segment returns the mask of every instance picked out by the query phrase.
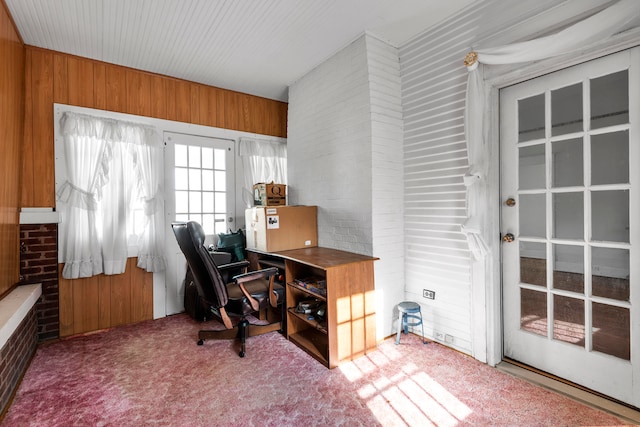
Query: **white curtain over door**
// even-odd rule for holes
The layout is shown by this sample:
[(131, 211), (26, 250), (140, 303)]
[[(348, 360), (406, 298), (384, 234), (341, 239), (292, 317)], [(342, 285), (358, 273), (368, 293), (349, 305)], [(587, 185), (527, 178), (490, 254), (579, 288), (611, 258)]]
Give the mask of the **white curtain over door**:
[(476, 50), (467, 54), (464, 62), (469, 71), (465, 111), (465, 131), (470, 167), (464, 182), (467, 187), (467, 219), (461, 230), (466, 234), (471, 252), (476, 260), (484, 260), (488, 253), (487, 219), (482, 217), (478, 204), (486, 193), (487, 162), (485, 157), (488, 122), (486, 103), (486, 89), (484, 84), (481, 64), (513, 64), (544, 59), (576, 51), (596, 42), (601, 42), (615, 34), (638, 25), (640, 14), (640, 3), (636, 0), (620, 0), (602, 11), (571, 26), (555, 34), (533, 40), (496, 47)]

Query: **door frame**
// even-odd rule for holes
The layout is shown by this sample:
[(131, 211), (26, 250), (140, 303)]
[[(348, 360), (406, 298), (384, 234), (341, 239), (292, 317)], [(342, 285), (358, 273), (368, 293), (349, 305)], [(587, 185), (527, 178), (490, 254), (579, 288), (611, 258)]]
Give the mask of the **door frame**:
[(488, 127), (486, 146), (489, 151), (488, 156), (487, 197), (478, 208), (487, 212), (485, 227), (487, 235), (497, 237), (488, 243), (490, 253), (486, 262), (471, 262), (472, 324), (476, 325), (472, 334), (478, 337), (473, 340), (473, 357), (494, 367), (503, 360), (502, 283), (501, 271), (500, 216), (500, 120), (499, 91), (503, 88), (614, 53), (640, 46), (640, 27), (617, 35), (604, 42), (595, 44), (579, 52), (552, 58), (528, 65), (511, 67), (507, 70), (496, 68), (483, 67), (476, 72), (483, 72), (488, 110), (485, 123)]

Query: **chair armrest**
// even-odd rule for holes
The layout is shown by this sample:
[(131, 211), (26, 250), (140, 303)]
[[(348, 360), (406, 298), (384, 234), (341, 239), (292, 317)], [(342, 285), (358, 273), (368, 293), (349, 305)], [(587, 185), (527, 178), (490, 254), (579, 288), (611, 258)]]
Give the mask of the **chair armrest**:
[(239, 268), (244, 268), (244, 269), (248, 268), (249, 264), (250, 264), (248, 261), (244, 260), (227, 264), (217, 265), (218, 270), (227, 270)]
[(254, 280), (264, 278), (268, 278), (278, 273), (278, 269), (274, 267), (258, 270), (234, 276), (233, 279), (237, 284), (243, 283)]

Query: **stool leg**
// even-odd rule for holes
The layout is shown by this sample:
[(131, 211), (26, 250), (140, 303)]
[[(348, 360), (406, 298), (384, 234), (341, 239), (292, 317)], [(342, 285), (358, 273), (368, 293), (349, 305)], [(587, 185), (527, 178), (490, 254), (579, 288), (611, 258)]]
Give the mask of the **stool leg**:
[(427, 344), (426, 339), (425, 341), (424, 326), (422, 315), (420, 310), (419, 315), (420, 313), (420, 320), (422, 331), (422, 336), (423, 344)]
[(400, 336), (402, 328), (402, 325), (403, 313), (399, 311), (398, 322), (397, 333), (396, 340), (395, 344), (398, 345), (400, 342)]
[(407, 313), (403, 313), (403, 331), (405, 335), (408, 334), (408, 315)]

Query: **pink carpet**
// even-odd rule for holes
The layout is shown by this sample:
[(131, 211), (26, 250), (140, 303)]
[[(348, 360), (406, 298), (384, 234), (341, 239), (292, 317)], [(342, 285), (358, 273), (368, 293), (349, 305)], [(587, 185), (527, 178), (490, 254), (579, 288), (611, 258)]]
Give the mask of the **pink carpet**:
[(1, 426), (391, 426), (607, 426), (626, 425), (615, 417), (508, 375), (436, 343), (424, 345), (416, 335), (403, 336), (399, 347), (390, 339), (380, 344), (376, 352), (329, 371), (277, 332), (249, 338), (246, 359), (238, 358), (236, 345), (229, 341), (208, 341), (201, 347), (195, 346), (199, 324), (183, 314), (46, 344), (39, 348), (8, 412), (2, 421)]

